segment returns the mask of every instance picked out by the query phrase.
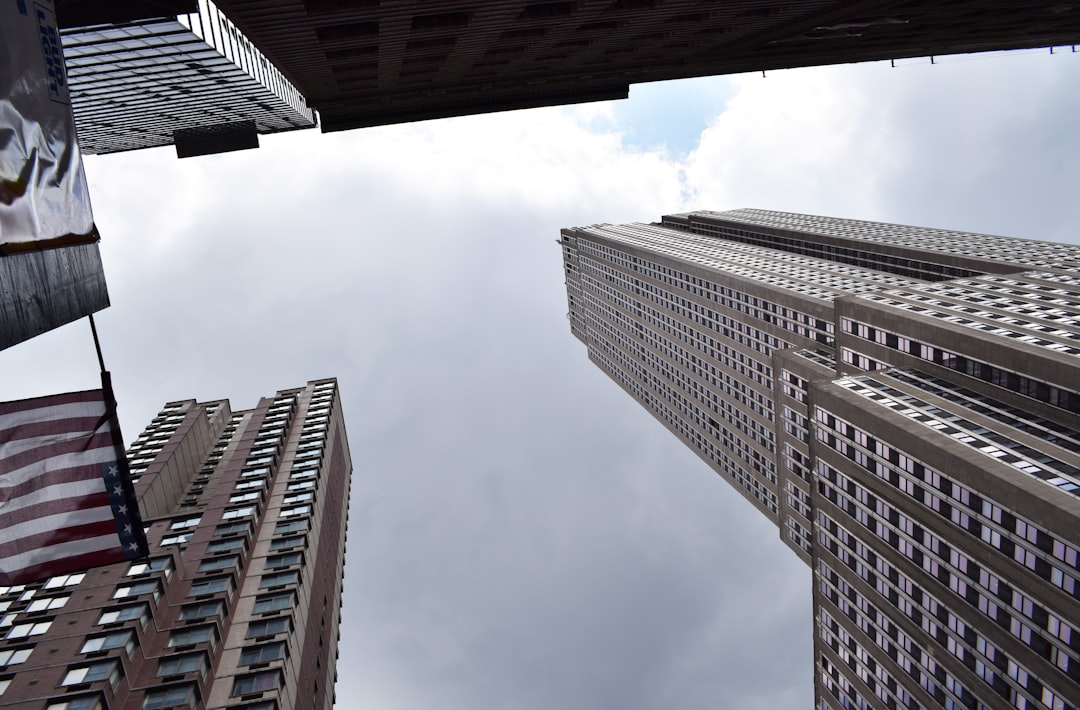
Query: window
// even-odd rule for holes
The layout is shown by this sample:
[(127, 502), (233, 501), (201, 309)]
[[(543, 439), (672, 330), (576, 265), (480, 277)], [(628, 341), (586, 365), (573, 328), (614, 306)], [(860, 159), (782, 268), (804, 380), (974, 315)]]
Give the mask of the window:
[(180, 534), (167, 536), (162, 538), (160, 545), (163, 546), (178, 544), (183, 544), (189, 541), (193, 535), (193, 533), (189, 532)]
[(130, 630), (121, 630), (104, 635), (91, 637), (86, 640), (80, 650), (83, 653), (88, 653), (113, 649), (118, 648), (126, 648), (129, 654), (134, 648), (134, 632)]
[(210, 543), (207, 547), (207, 553), (211, 554), (233, 550), (242, 549), (245, 545), (245, 539), (241, 537), (233, 537), (220, 540), (216, 540)]
[(232, 692), (234, 696), (277, 689), (281, 684), (281, 671), (271, 670), (239, 677), (235, 680)]
[(253, 638), (265, 636), (269, 636), (280, 633), (291, 631), (291, 621), (288, 617), (282, 616), (263, 620), (249, 622), (246, 638)]
[(103, 704), (100, 693), (95, 693), (91, 695), (68, 696), (50, 701), (45, 710), (103, 710), (106, 706)]
[(250, 532), (251, 527), (249, 522), (232, 522), (219, 525), (215, 528), (215, 534), (221, 536), (238, 533), (242, 533), (246, 534)]
[(250, 490), (262, 490), (266, 484), (264, 479), (256, 479), (254, 480), (247, 480), (236, 483), (235, 490), (239, 491)]
[(258, 467), (244, 469), (241, 473), (241, 478), (247, 478), (262, 477), (270, 473), (270, 466), (262, 466)]
[(196, 596), (208, 594), (212, 594), (225, 591), (231, 591), (232, 582), (230, 577), (214, 577), (196, 581), (192, 584), (189, 596)]
[(261, 491), (250, 491), (245, 492), (235, 493), (230, 496), (228, 500), (230, 504), (261, 500)]
[(51, 625), (52, 620), (34, 623), (25, 623), (12, 626), (5, 638), (12, 639), (24, 638), (43, 634), (47, 632)]
[(239, 558), (237, 555), (228, 555), (220, 557), (203, 560), (198, 567), (198, 572), (209, 572), (222, 571), (230, 569), (234, 569), (238, 566)]
[(301, 490), (314, 489), (317, 482), (313, 479), (309, 479), (307, 480), (299, 480), (288, 484), (286, 490), (291, 492)]
[(134, 576), (144, 574), (159, 572), (166, 572), (167, 577), (173, 568), (171, 557), (160, 557), (143, 562), (133, 563), (128, 571), (127, 576)]
[(81, 582), (85, 577), (85, 573), (78, 573), (78, 574), (55, 576), (51, 578), (43, 585), (42, 589), (52, 589), (75, 585)]
[(304, 546), (306, 538), (302, 536), (296, 536), (274, 539), (271, 543), (270, 549), (274, 551), (281, 551)]
[(7, 678), (3, 679), (0, 679), (0, 696), (2, 696), (11, 682), (11, 678)]
[(253, 613), (263, 613), (291, 609), (295, 604), (295, 594), (291, 592), (286, 592), (278, 594), (258, 597), (254, 603)]
[(174, 519), (169, 526), (169, 530), (182, 530), (193, 527), (198, 526), (201, 521), (201, 515), (197, 515), (195, 516), (187, 516), (183, 518)]
[(102, 662), (70, 668), (62, 681), (61, 685), (68, 686), (107, 680), (114, 685), (120, 676), (119, 665), (117, 661), (106, 661)]
[(222, 617), (224, 614), (224, 603), (219, 600), (186, 605), (181, 608), (178, 616), (178, 620), (183, 621), (198, 619), (204, 619), (214, 617)]
[(279, 534), (303, 531), (308, 531), (308, 520), (295, 520), (293, 521), (278, 522), (275, 527), (275, 534)]
[(206, 668), (206, 655), (203, 651), (198, 653), (179, 654), (163, 657), (158, 664), (157, 676), (160, 677), (195, 672), (203, 673)]
[(144, 624), (148, 618), (147, 604), (137, 604), (103, 612), (97, 624), (106, 624), (126, 621), (138, 619)]
[(70, 597), (67, 594), (62, 596), (46, 597), (34, 599), (25, 609), (26, 612), (37, 612), (61, 608), (65, 606)]
[(217, 633), (213, 626), (209, 625), (176, 630), (171, 633), (168, 644), (172, 648), (209, 642), (211, 646), (216, 645)]
[(259, 588), (267, 588), (282, 585), (292, 584), (296, 582), (298, 578), (298, 571), (290, 571), (274, 574), (263, 575), (260, 581)]
[(33, 648), (7, 649), (0, 650), (0, 667), (5, 667), (11, 665), (21, 664), (27, 660), (34, 649)]
[(278, 517), (285, 518), (306, 515), (310, 513), (310, 506), (308, 505), (297, 506), (297, 507), (282, 509)]
[(306, 491), (285, 496), (282, 501), (282, 505), (290, 505), (307, 501), (312, 501), (315, 495), (310, 491)]
[(243, 507), (225, 510), (222, 516), (222, 520), (228, 520), (240, 518), (249, 517), (253, 514), (255, 510), (254, 506), (247, 506)]
[(147, 691), (140, 710), (162, 710), (183, 707), (194, 708), (198, 701), (195, 686), (191, 683), (187, 684), (158, 688)]
[(118, 587), (114, 593), (113, 598), (118, 599), (152, 593), (155, 599), (160, 595), (160, 583), (156, 580), (145, 581)]
[(303, 554), (298, 552), (289, 553), (267, 557), (265, 565), (265, 569), (278, 569), (294, 565), (299, 564), (303, 561)]
[(240, 665), (248, 665), (267, 662), (284, 658), (285, 654), (285, 643), (279, 642), (245, 648), (242, 652), (240, 660)]

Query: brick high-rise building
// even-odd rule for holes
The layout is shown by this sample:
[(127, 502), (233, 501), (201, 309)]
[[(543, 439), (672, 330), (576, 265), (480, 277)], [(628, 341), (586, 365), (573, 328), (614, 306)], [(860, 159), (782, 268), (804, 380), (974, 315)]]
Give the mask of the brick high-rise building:
[(0, 588), (0, 706), (40, 710), (92, 710), (100, 708), (232, 708), (247, 710), (305, 710), (333, 706), (351, 466), (336, 380), (321, 380), (262, 399), (254, 409), (234, 413), (227, 400), (203, 403), (180, 401), (167, 404), (130, 448), (129, 460), (152, 554), (145, 562), (108, 566), (24, 586)]
[(1080, 697), (1080, 247), (1013, 238), (755, 210), (667, 215), (660, 224), (598, 225), (562, 231), (571, 331), (588, 346), (589, 357), (777, 525), (783, 539), (813, 570), (815, 690), (817, 708), (1077, 708)]

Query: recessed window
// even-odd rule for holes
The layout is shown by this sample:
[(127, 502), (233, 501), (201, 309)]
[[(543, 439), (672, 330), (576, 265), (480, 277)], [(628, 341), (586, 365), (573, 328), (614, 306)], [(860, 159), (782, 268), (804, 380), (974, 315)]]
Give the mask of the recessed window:
[(9, 640), (13, 639), (24, 638), (40, 635), (46, 633), (50, 628), (52, 620), (42, 622), (18, 624), (11, 627), (5, 638)]
[(266, 484), (265, 480), (259, 479), (254, 480), (246, 480), (238, 482), (235, 487), (235, 490), (239, 491), (254, 490), (260, 490), (265, 488)]
[(199, 603), (186, 605), (182, 607), (178, 615), (178, 620), (184, 621), (224, 616), (224, 603), (220, 600)]
[(65, 606), (70, 597), (68, 594), (62, 596), (46, 597), (34, 599), (25, 609), (26, 612), (37, 612), (61, 608)]
[(83, 653), (88, 653), (113, 649), (118, 648), (126, 648), (129, 654), (134, 648), (134, 632), (130, 630), (121, 630), (107, 634), (88, 638), (79, 651)]
[(305, 491), (285, 496), (282, 501), (283, 505), (290, 505), (307, 501), (311, 501), (315, 498), (313, 492), (309, 491)]
[(167, 536), (162, 538), (160, 545), (163, 546), (178, 544), (183, 544), (189, 541), (194, 534), (189, 532), (180, 534)]
[(20, 664), (26, 661), (34, 649), (33, 648), (7, 649), (0, 650), (0, 667)]
[(212, 594), (231, 590), (232, 585), (232, 581), (230, 577), (224, 576), (198, 580), (192, 584), (189, 596), (196, 596), (208, 594)]
[(255, 509), (253, 505), (243, 507), (225, 510), (222, 516), (222, 520), (227, 520), (250, 517), (254, 513)]
[(0, 679), (0, 696), (2, 696), (7, 689), (10, 684), (11, 680), (10, 678)]
[(118, 599), (146, 594), (153, 594), (155, 600), (160, 594), (160, 583), (156, 580), (149, 580), (132, 584), (119, 586), (114, 593), (113, 598)]
[(278, 522), (275, 526), (275, 534), (281, 534), (308, 530), (308, 520), (293, 520), (291, 521)]
[(256, 673), (238, 677), (234, 682), (232, 693), (234, 696), (271, 690), (275, 690), (281, 686), (282, 675), (280, 671), (275, 670)]
[(286, 550), (304, 546), (306, 537), (302, 535), (294, 536), (274, 539), (271, 543), (270, 550), (277, 551)]
[(295, 552), (284, 554), (271, 556), (266, 558), (265, 569), (276, 569), (293, 566), (302, 562), (304, 556), (299, 552)]
[(238, 503), (255, 501), (261, 499), (261, 491), (249, 491), (245, 492), (233, 493), (228, 499), (228, 503), (233, 504)]
[(203, 626), (181, 629), (173, 631), (170, 635), (168, 645), (174, 647), (192, 645), (202, 643), (209, 643), (216, 646), (217, 632), (212, 625)]
[(141, 710), (172, 710), (179, 707), (195, 708), (198, 702), (195, 686), (191, 683), (187, 684), (166, 687), (149, 690), (145, 694)]
[(286, 518), (306, 515), (310, 513), (310, 505), (303, 505), (297, 507), (282, 509), (279, 515), (282, 518)]
[(118, 661), (103, 661), (103, 662), (69, 668), (60, 685), (67, 686), (108, 680), (112, 686), (119, 680), (120, 674)]
[(218, 525), (215, 529), (215, 535), (220, 536), (239, 533), (249, 533), (251, 529), (250, 523), (245, 521), (239, 521)]
[(85, 577), (85, 573), (79, 573), (77, 574), (55, 576), (51, 578), (43, 585), (42, 589), (53, 589), (67, 586), (71, 586), (80, 583)]
[(165, 572), (167, 577), (173, 568), (171, 557), (159, 557), (143, 562), (133, 563), (129, 569), (127, 576), (134, 576), (144, 574), (159, 572)]
[(234, 537), (220, 540), (216, 540), (210, 543), (207, 547), (207, 552), (212, 554), (232, 550), (242, 549), (245, 544), (245, 539), (241, 537)]
[(137, 604), (103, 612), (97, 624), (106, 624), (126, 621), (139, 619), (144, 626), (148, 618), (147, 604)]
[(291, 630), (291, 621), (288, 617), (282, 616), (257, 621), (253, 621), (249, 623), (246, 636), (250, 638), (273, 635)]
[(263, 613), (291, 609), (295, 604), (295, 594), (291, 592), (285, 592), (277, 594), (258, 597), (254, 603), (253, 613)]
[(46, 710), (102, 710), (107, 707), (103, 704), (100, 693), (95, 693), (91, 695), (68, 696), (50, 701), (46, 707)]
[(172, 530), (181, 530), (197, 526), (201, 521), (201, 515), (197, 515), (195, 516), (187, 516), (183, 518), (174, 519), (170, 524), (169, 529)]
[(260, 581), (259, 588), (266, 588), (283, 585), (292, 584), (296, 582), (298, 578), (298, 571), (290, 571), (273, 574), (263, 575)]
[(195, 672), (203, 673), (206, 668), (206, 654), (202, 652), (184, 654), (176, 654), (162, 658), (158, 664), (157, 676), (160, 677)]
[(280, 642), (245, 648), (242, 652), (240, 660), (240, 665), (248, 665), (276, 660), (284, 658), (285, 654), (285, 643)]
[(198, 567), (198, 572), (210, 572), (234, 569), (238, 566), (239, 558), (237, 555), (227, 555), (221, 557), (206, 559), (201, 562)]

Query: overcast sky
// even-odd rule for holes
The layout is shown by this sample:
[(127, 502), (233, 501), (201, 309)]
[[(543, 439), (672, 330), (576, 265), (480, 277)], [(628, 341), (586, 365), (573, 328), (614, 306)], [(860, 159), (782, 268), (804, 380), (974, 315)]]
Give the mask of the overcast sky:
[[(354, 463), (338, 697), (339, 707), (402, 710), (804, 709), (812, 706), (810, 573), (780, 542), (777, 530), (594, 366), (568, 330), (558, 228), (602, 222), (654, 221), (667, 212), (755, 207), (1080, 242), (1080, 53), (1035, 53), (801, 70), (633, 87), (629, 101), (524, 111), (322, 135), (314, 130), (263, 138), (261, 150), (179, 161), (171, 148), (85, 159), (113, 306), (97, 316), (106, 362), (113, 373), (125, 440), (131, 442), (166, 400), (230, 398), (235, 409), (314, 378), (339, 377)], [(89, 329), (82, 321), (0, 353), (0, 394), (9, 399), (98, 386)]]

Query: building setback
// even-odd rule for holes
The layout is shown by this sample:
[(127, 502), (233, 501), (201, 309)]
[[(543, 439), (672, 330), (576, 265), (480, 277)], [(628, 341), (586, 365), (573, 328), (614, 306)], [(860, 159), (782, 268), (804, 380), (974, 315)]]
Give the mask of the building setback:
[(783, 540), (813, 570), (815, 704), (817, 708), (1077, 708), (1080, 691), (1080, 247), (1032, 240), (756, 210), (666, 215), (659, 224), (601, 225), (564, 230), (561, 237), (572, 333), (588, 346), (589, 357), (777, 525)]
[[(170, 16), (70, 26), (71, 14), (61, 37), (79, 143), (84, 153), (110, 153), (173, 144), (181, 157), (259, 147), (258, 135), (314, 127), (315, 115), (297, 90), (211, 1), (202, 0), (190, 11)], [(80, 23), (94, 18), (74, 16)]]
[(101, 708), (233, 708), (245, 710), (305, 710), (333, 707), (351, 468), (351, 461), (336, 380), (318, 380), (262, 399), (254, 409), (233, 413), (227, 400), (199, 404), (191, 400), (168, 403), (133, 444), (128, 455), (151, 552), (146, 562), (107, 566), (30, 585), (0, 588), (0, 706), (36, 710), (93, 710)]

